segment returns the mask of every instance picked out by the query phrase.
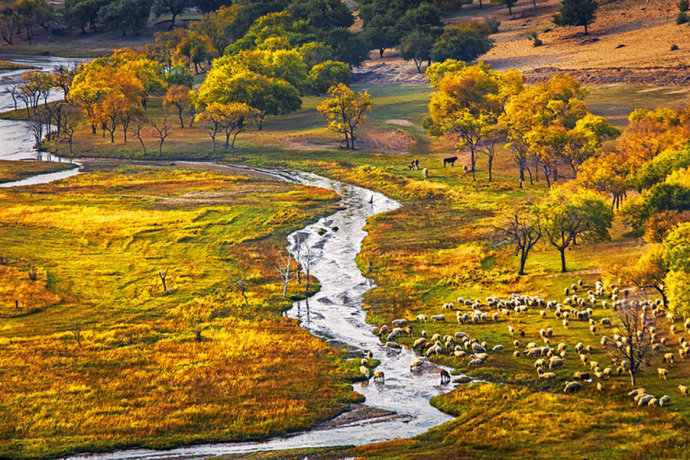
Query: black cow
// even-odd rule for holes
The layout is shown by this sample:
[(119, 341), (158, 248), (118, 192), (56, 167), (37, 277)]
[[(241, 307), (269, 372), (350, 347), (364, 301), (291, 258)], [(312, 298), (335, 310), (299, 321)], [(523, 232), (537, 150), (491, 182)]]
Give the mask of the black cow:
[(453, 156), (453, 157), (444, 158), (443, 161), (443, 163), (444, 169), (448, 163), (449, 164), (453, 167), (455, 162), (458, 158), (457, 156)]

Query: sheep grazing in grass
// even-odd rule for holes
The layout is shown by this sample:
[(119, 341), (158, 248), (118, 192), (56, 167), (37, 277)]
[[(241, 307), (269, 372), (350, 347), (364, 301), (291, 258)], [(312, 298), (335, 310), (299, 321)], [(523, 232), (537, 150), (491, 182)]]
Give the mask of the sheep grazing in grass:
[(441, 379), (441, 384), (446, 384), (450, 382), (451, 378), (450, 374), (444, 369), (440, 369), (439, 372)]
[(507, 328), (508, 326), (508, 330), (511, 335), (513, 335), (514, 331), (514, 328), (512, 326), (508, 325)]
[(360, 362), (361, 366), (367, 366), (368, 364), (368, 362), (367, 358), (362, 358)]
[(540, 372), (539, 378), (542, 378), (548, 380), (553, 380), (556, 378), (556, 374), (552, 372), (542, 372), (541, 374)]
[(542, 368), (546, 366), (546, 364), (547, 364), (545, 359), (539, 359), (535, 361), (534, 365), (535, 369), (538, 368)]
[(371, 351), (367, 351), (366, 356), (369, 359), (373, 359), (373, 352)]
[(438, 322), (445, 322), (445, 315), (441, 314), (437, 314), (439, 315), (432, 315), (431, 318), (433, 321)]
[(687, 352), (685, 348), (679, 348), (678, 351), (679, 358), (684, 359), (686, 358), (687, 354)]
[(408, 325), (408, 321), (405, 319), (394, 319), (394, 320), (390, 322), (395, 326), (400, 327), (404, 327)]
[(380, 327), (378, 331), (378, 335), (381, 336), (389, 332), (389, 329), (387, 325), (384, 325)]
[(420, 338), (414, 341), (412, 348), (423, 347), (426, 343), (426, 339), (424, 338)]
[(665, 353), (663, 357), (663, 362), (673, 364), (675, 360), (675, 356), (674, 353)]
[(671, 399), (670, 396), (666, 395), (663, 395), (659, 400), (659, 406), (661, 406), (662, 407), (667, 405), (670, 404)]
[(589, 357), (588, 356), (584, 354), (580, 354), (580, 359), (582, 363), (586, 365), (589, 359)]
[(513, 343), (515, 348), (519, 348), (520, 344), (521, 343), (517, 340), (514, 340)]
[(546, 316), (546, 311), (542, 310), (541, 309), (540, 313), (539, 313), (542, 318), (545, 318)]
[(549, 362), (549, 369), (552, 369), (550, 370), (561, 368), (563, 365), (563, 359), (555, 357), (552, 357)]
[(567, 352), (568, 351), (564, 350), (563, 351), (559, 353), (559, 355), (562, 359), (566, 359), (567, 357)]
[(376, 382), (384, 383), (385, 381), (385, 376), (383, 371), (377, 371), (374, 376), (373, 380)]
[(592, 334), (596, 334), (596, 326), (592, 325), (590, 326), (590, 330)]
[(426, 337), (425, 338), (429, 335), (428, 334), (426, 330), (422, 330), (420, 333), (421, 338), (422, 337)]
[(440, 334), (436, 333), (431, 337), (431, 342), (435, 342), (440, 341), (441, 337)]
[(567, 329), (569, 323), (567, 319), (563, 319), (562, 321), (563, 327)]
[(424, 358), (419, 358), (421, 359), (417, 359), (410, 364), (410, 368), (411, 372), (416, 372), (420, 370), (423, 366), (425, 361)]
[(612, 369), (609, 367), (603, 369), (602, 373), (604, 377), (605, 378), (610, 378), (612, 374)]
[(593, 350), (592, 346), (588, 345), (585, 347), (585, 351), (588, 353), (591, 353)]
[(566, 382), (565, 386), (564, 391), (565, 394), (570, 393), (574, 393), (578, 392), (581, 388), (581, 386), (579, 382), (575, 381), (571, 382)]
[(602, 346), (606, 346), (608, 342), (608, 338), (606, 336), (602, 336), (600, 342), (600, 343)]
[(599, 382), (597, 382), (596, 389), (600, 392), (602, 392), (604, 390), (604, 386)]
[(597, 368), (599, 365), (600, 364), (596, 361), (590, 361), (589, 364), (590, 364), (590, 368), (593, 369)]
[(680, 392), (683, 397), (687, 397), (688, 395), (688, 387), (684, 385), (678, 385), (678, 388)]
[(659, 379), (667, 380), (668, 370), (664, 368), (658, 368), (657, 370)]
[(389, 349), (400, 350), (401, 348), (401, 346), (394, 342), (388, 341), (385, 343), (385, 347)]
[(428, 168), (424, 168), (422, 171), (422, 172), (424, 179), (427, 179), (429, 175), (429, 171)]
[(578, 372), (580, 371), (573, 373), (573, 376), (576, 380), (591, 381), (591, 378), (590, 373), (586, 372)]
[(464, 359), (466, 355), (465, 351), (461, 350), (455, 350), (454, 352), (454, 356), (459, 358)]
[(646, 394), (641, 396), (637, 401), (638, 406), (644, 406), (648, 405), (651, 400), (654, 399), (655, 399), (653, 395), (650, 395)]
[(628, 396), (632, 397), (636, 397), (639, 395), (645, 394), (646, 392), (647, 391), (643, 388), (632, 389), (628, 394)]
[(494, 323), (498, 321), (499, 317), (499, 313), (497, 312), (496, 312), (492, 314), (492, 320)]
[(365, 366), (360, 366), (359, 371), (360, 369), (360, 372), (364, 377), (368, 379), (370, 376), (369, 369)]
[(473, 359), (468, 363), (468, 367), (477, 367), (481, 366), (484, 362), (484, 360), (480, 359)]
[(475, 343), (472, 344), (472, 351), (476, 353), (484, 353), (486, 352), (486, 348), (480, 344), (475, 342)]
[(492, 349), (493, 352), (496, 352), (503, 351), (503, 345), (499, 345), (501, 344), (494, 346)]
[(670, 330), (671, 333), (674, 334), (677, 332), (677, 329), (675, 325), (671, 325)]
[(513, 357), (516, 358), (520, 358), (521, 354), (522, 353), (518, 350), (516, 350), (515, 352), (514, 350)]
[(416, 320), (417, 322), (426, 323), (428, 319), (427, 315), (421, 314), (416, 316)]

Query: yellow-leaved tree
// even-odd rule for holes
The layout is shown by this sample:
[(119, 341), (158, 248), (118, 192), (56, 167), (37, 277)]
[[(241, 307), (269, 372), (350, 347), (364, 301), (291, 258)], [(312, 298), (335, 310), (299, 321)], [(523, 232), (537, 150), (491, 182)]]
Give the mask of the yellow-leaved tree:
[[(248, 126), (255, 125), (261, 116), (261, 112), (244, 103), (231, 102), (226, 104), (215, 102), (209, 105), (200, 113), (196, 116), (196, 120), (207, 129), (212, 140), (213, 149), (215, 152), (216, 146), (216, 137), (219, 132), (224, 132), (226, 137), (224, 147), (234, 148), (235, 142), (237, 137), (242, 130)], [(229, 141), (232, 135), (232, 142)]]
[(355, 149), (355, 131), (364, 121), (372, 104), (371, 95), (366, 91), (356, 93), (342, 82), (328, 89), (329, 98), (325, 99), (317, 108), (318, 111), (327, 117), (330, 121), (328, 127), (332, 130), (344, 135), (346, 148), (351, 150)]

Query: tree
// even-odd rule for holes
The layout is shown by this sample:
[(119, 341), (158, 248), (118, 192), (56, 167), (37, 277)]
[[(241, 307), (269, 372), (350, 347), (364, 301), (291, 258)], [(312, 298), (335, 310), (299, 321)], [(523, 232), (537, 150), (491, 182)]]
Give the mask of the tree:
[(647, 313), (643, 306), (637, 300), (625, 300), (617, 308), (614, 313), (614, 325), (619, 331), (619, 339), (607, 341), (606, 347), (610, 354), (620, 356), (629, 363), (628, 369), (631, 379), (631, 385), (633, 388), (636, 384), (636, 374), (644, 364), (645, 358), (651, 347), (651, 342), (647, 336), (651, 323), (651, 319), (647, 317)]
[(665, 251), (663, 245), (659, 244), (652, 244), (645, 253), (633, 263), (618, 269), (620, 277), (623, 281), (643, 289), (647, 288), (651, 288), (657, 291), (661, 296), (664, 307), (668, 307), (668, 300), (666, 292), (665, 278), (668, 272), (668, 268), (665, 259)]
[(476, 161), (476, 154), (481, 143), (494, 129), (498, 122), (498, 118), (503, 109), (503, 102), (501, 96), (501, 76), (483, 64), (473, 66), (464, 67), (454, 72), (448, 73), (438, 82), (437, 90), (432, 96), (429, 106), (430, 117), (425, 122), (425, 127), (434, 135), (450, 135), (457, 136), (458, 140), (456, 146), (458, 150), (466, 148), (470, 150), (470, 170), (475, 181)]
[(549, 243), (559, 251), (561, 260), (561, 272), (566, 272), (566, 266), (565, 251), (579, 239), (595, 242), (610, 239), (608, 231), (611, 227), (613, 219), (613, 213), (602, 197), (594, 192), (587, 190), (575, 190), (565, 187), (559, 187), (552, 190), (533, 210), (534, 214), (538, 216), (542, 232)]
[(611, 196), (613, 209), (618, 209), (630, 188), (627, 178), (628, 172), (625, 166), (625, 160), (619, 151), (601, 153), (584, 161), (578, 169), (577, 183), (585, 187), (596, 191), (605, 193)]
[(298, 51), (301, 55), (303, 61), (309, 71), (316, 65), (324, 62), (333, 60), (333, 49), (328, 45), (321, 42), (310, 42), (304, 44), (298, 48)]
[(339, 84), (330, 88), (328, 92), (330, 97), (324, 100), (316, 109), (329, 119), (329, 129), (344, 135), (347, 149), (355, 149), (355, 131), (363, 122), (372, 104), (370, 94), (366, 91), (355, 93), (343, 83)]
[(312, 26), (327, 31), (337, 27), (348, 28), (354, 24), (354, 18), (350, 10), (345, 3), (340, 0), (293, 0), (286, 10), (291, 14), (293, 18), (305, 20)]
[(229, 269), (228, 271), (231, 281), (231, 285), (234, 285), (240, 292), (245, 302), (245, 306), (249, 309), (249, 304), (248, 299), (246, 293), (249, 289), (249, 284), (245, 276), (237, 275), (233, 274)]
[(175, 23), (176, 17), (180, 14), (187, 8), (191, 5), (190, 0), (154, 0), (153, 7), (153, 11), (156, 16), (159, 16), (165, 14), (169, 14), (172, 16), (170, 28), (171, 29), (175, 28)]
[(377, 15), (367, 22), (362, 31), (362, 37), (370, 49), (378, 49), (380, 57), (383, 57), (385, 49), (394, 47), (400, 42), (400, 30), (393, 18), (387, 15)]
[(542, 237), (542, 232), (538, 219), (532, 219), (520, 218), (518, 212), (515, 212), (512, 218), (505, 223), (504, 229), (505, 234), (516, 247), (516, 254), (519, 254), (520, 260), (518, 275), (525, 275), (524, 270), (527, 258), (530, 251)]
[(289, 113), (300, 108), (302, 102), (298, 90), (287, 82), (276, 78), (271, 78), (249, 71), (236, 71), (232, 65), (215, 65), (209, 73), (197, 93), (198, 104), (207, 105), (213, 102), (227, 103), (232, 102), (242, 102), (262, 112), (260, 123), (267, 114), (276, 115)]
[(345, 28), (333, 28), (326, 35), (324, 41), (332, 48), (334, 57), (336, 60), (348, 63), (352, 67), (356, 67), (362, 64), (368, 58), (369, 50), (367, 45), (363, 39), (357, 34)]
[(447, 59), (455, 59), (468, 62), (473, 60), (489, 51), (493, 46), (493, 41), (486, 35), (475, 30), (469, 29), (447, 28), (431, 48), (430, 55), (431, 59), (435, 61), (443, 61)]
[[(512, 8), (517, 2), (517, 0), (497, 0), (496, 3), (502, 4), (506, 6), (508, 8), (508, 12), (511, 16), (512, 14)], [(492, 3), (494, 3), (493, 0)]]
[(309, 73), (308, 78), (308, 82), (312, 92), (318, 95), (324, 93), (330, 88), (340, 83), (346, 84), (350, 84), (351, 73), (349, 68), (346, 63), (331, 61), (327, 61), (314, 66)]
[[(242, 130), (249, 124), (255, 124), (260, 117), (260, 112), (244, 103), (240, 103), (232, 102), (225, 104), (215, 102), (206, 107), (206, 109), (197, 116), (197, 120), (208, 130), (212, 140), (214, 152), (215, 150), (215, 138), (220, 131), (224, 131), (226, 136), (225, 144), (225, 148), (229, 147), (233, 148), (237, 137)], [(229, 142), (232, 135), (232, 143)]]
[(177, 111), (180, 122), (180, 127), (184, 129), (184, 124), (183, 113), (192, 106), (192, 102), (189, 88), (181, 85), (175, 85), (170, 87), (163, 101), (163, 106)]
[(202, 13), (206, 14), (214, 12), (223, 7), (231, 6), (233, 0), (193, 0), (192, 5), (198, 8)]
[(184, 86), (191, 89), (193, 85), (193, 77), (191, 73), (187, 67), (178, 64), (172, 66), (165, 71), (164, 77), (169, 87), (179, 85)]
[(73, 153), (73, 138), (78, 122), (78, 112), (75, 107), (68, 105), (63, 111), (60, 121), (59, 137), (68, 143), (69, 149), (69, 156), (71, 157)]
[(417, 30), (415, 30), (402, 38), (399, 47), (401, 57), (405, 60), (413, 60), (417, 69), (418, 73), (422, 72), (421, 67), (424, 61), (427, 61), (430, 65), (431, 57), (431, 50), (437, 38), (433, 34)]
[(162, 155), (162, 150), (164, 142), (169, 136), (172, 132), (172, 127), (168, 123), (167, 118), (165, 118), (157, 122), (155, 121), (151, 121), (151, 125), (153, 129), (152, 134), (159, 139), (159, 145), (158, 156), (161, 157)]
[(588, 25), (594, 21), (595, 17), (595, 13), (598, 6), (594, 0), (562, 0), (560, 8), (557, 14), (552, 17), (556, 26), (584, 26), (586, 36), (588, 33)]
[(287, 258), (281, 255), (278, 263), (276, 263), (275, 267), (279, 275), (280, 279), (283, 284), (283, 297), (287, 297), (287, 293), (289, 282), (295, 279), (295, 274), (292, 270), (292, 255), (288, 250), (288, 254)]
[(99, 23), (99, 13), (101, 8), (109, 4), (109, 0), (65, 0), (64, 9), (64, 16), (67, 23), (73, 27), (82, 31), (82, 33), (86, 33), (87, 29), (91, 31), (95, 31)]
[(122, 31), (124, 37), (129, 29), (134, 35), (138, 35), (139, 31), (147, 24), (152, 5), (152, 0), (116, 0), (106, 4), (99, 9), (98, 14), (100, 22), (113, 29), (118, 28)]

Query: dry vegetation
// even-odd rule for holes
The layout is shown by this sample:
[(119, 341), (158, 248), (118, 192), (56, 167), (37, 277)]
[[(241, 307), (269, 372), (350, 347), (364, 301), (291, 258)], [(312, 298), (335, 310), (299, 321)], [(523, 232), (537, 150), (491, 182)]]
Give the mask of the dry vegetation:
[[(4, 316), (0, 333), (0, 457), (42, 457), (86, 450), (99, 450), (138, 445), (161, 447), (200, 441), (250, 439), (307, 427), (344, 409), (355, 396), (344, 381), (349, 375), (338, 352), (299, 328), (295, 322), (280, 315), (291, 302), (276, 294), (280, 289), (271, 268), (287, 233), (319, 215), (334, 198), (331, 192), (203, 171), (132, 167), (81, 175), (55, 184), (0, 191), (0, 250), (6, 265), (0, 266), (0, 315)], [(227, 270), (245, 274), (249, 280), (249, 309), (231, 284)], [(167, 292), (163, 292), (158, 271), (167, 270)], [(289, 295), (300, 295), (301, 287), (294, 285)], [(15, 312), (14, 299), (18, 299), (21, 312)], [(27, 269), (35, 273), (35, 282), (28, 277)], [(200, 330), (202, 341), (194, 339)]]
[(20, 180), (24, 178), (38, 174), (49, 173), (61, 171), (76, 167), (74, 165), (63, 163), (46, 162), (12, 161), (0, 160), (0, 183)]

